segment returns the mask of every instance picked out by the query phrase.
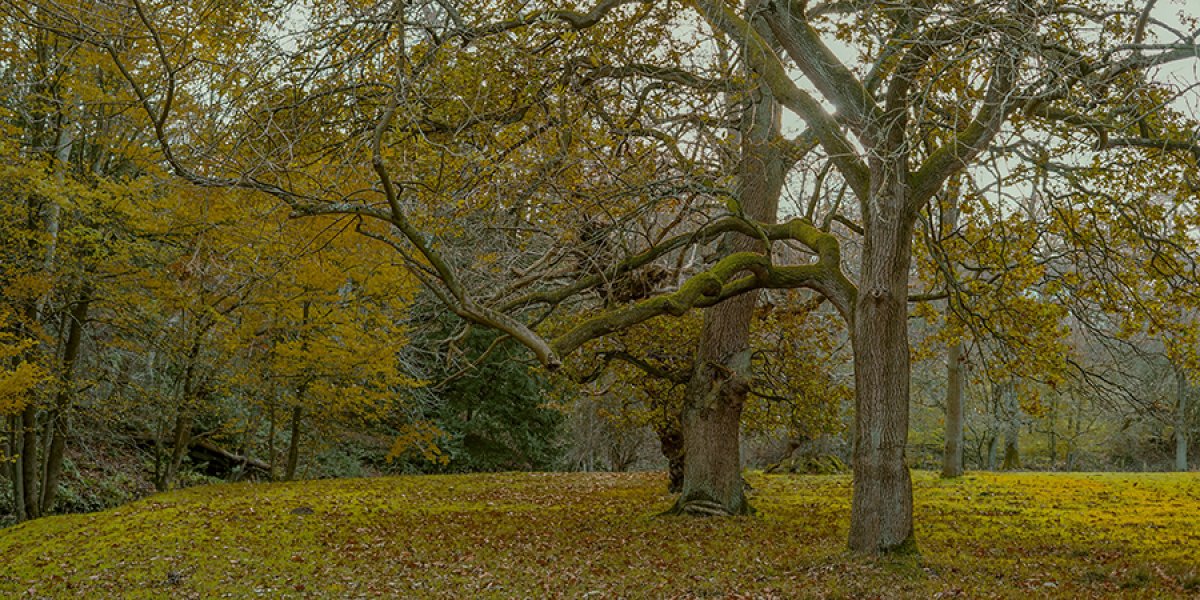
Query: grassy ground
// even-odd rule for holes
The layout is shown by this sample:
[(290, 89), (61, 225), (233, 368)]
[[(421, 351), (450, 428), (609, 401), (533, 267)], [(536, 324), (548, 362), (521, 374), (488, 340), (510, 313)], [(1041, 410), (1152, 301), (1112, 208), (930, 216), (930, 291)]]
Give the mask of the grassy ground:
[(843, 551), (848, 524), (849, 478), (751, 475), (757, 517), (701, 520), (654, 515), (670, 505), (661, 474), (517, 474), (422, 477), (212, 486), (159, 495), (109, 512), (44, 519), (0, 531), (0, 597), (383, 597), (973, 597), (1200, 597), (1200, 476), (1145, 474), (976, 474), (950, 483), (921, 472), (916, 475), (916, 511), (919, 557), (863, 559)]

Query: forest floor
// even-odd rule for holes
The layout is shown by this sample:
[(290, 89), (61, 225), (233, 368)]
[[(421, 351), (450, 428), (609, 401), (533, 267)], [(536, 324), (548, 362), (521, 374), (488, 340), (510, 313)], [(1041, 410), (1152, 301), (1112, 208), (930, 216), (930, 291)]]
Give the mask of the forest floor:
[(951, 482), (927, 473), (915, 473), (917, 555), (876, 559), (857, 557), (843, 550), (848, 526), (850, 481), (847, 476), (749, 475), (757, 516), (723, 519), (655, 516), (670, 506), (662, 473), (632, 474), (513, 474), (411, 477), (206, 486), (155, 496), (107, 512), (46, 518), (0, 531), (0, 597), (106, 598), (347, 597), (791, 598), (796, 597), (1200, 597), (1200, 474), (973, 474)]

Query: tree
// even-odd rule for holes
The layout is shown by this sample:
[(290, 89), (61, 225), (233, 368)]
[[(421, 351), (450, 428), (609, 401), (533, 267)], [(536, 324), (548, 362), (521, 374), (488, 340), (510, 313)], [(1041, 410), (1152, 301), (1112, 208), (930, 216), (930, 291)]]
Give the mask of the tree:
[[(840, 3), (809, 8), (800, 2), (775, 2), (753, 22), (740, 19), (724, 2), (700, 0), (695, 5), (708, 20), (746, 45), (749, 60), (783, 104), (806, 121), (859, 200), (864, 242), (851, 320), (856, 372), (854, 486), (849, 547), (862, 552), (894, 551), (912, 547), (912, 490), (904, 458), (908, 419), (909, 363), (907, 327), (907, 301), (914, 225), (920, 208), (987, 148), (1006, 124), (1020, 115), (1055, 125), (1078, 125), (1081, 117), (1069, 102), (1080, 93), (1101, 101), (1118, 96), (1123, 87), (1142, 84), (1128, 75), (1195, 53), (1194, 39), (1162, 44), (1144, 44), (1146, 18), (1131, 27), (1113, 13), (1068, 10), (1028, 3), (975, 3), (941, 6), (912, 3), (883, 7), (851, 5), (852, 16), (886, 35), (867, 48), (868, 66), (857, 73), (846, 67), (820, 37), (822, 10), (841, 10)], [(838, 110), (836, 116), (795, 83), (763, 34), (768, 30), (819, 94)], [(1102, 54), (1072, 34), (1082, 21), (1101, 25), (1124, 45)], [(1084, 121), (1105, 133), (1105, 146), (1138, 146), (1151, 136), (1117, 139), (1106, 135), (1109, 129), (1129, 126), (1111, 114), (1089, 114)], [(952, 119), (935, 118), (937, 84), (951, 85), (970, 103), (951, 111)], [(887, 80), (880, 95), (870, 92), (873, 82)], [(856, 137), (860, 152), (844, 133), (847, 129)]]
[[(133, 23), (137, 37), (60, 10), (36, 18), (106, 50), (138, 98), (168, 166), (179, 176), (199, 186), (248, 188), (272, 195), (303, 215), (343, 214), (388, 226), (368, 233), (396, 250), (415, 274), (460, 318), (510, 335), (551, 369), (588, 341), (661, 316), (677, 316), (764, 288), (810, 287), (824, 295), (846, 319), (854, 352), (856, 389), (854, 485), (850, 547), (859, 552), (881, 552), (912, 548), (912, 493), (904, 458), (909, 408), (908, 296), (915, 224), (922, 208), (1005, 131), (1005, 136), (1092, 134), (1107, 148), (1191, 150), (1195, 143), (1110, 107), (1146, 84), (1141, 72), (1195, 55), (1195, 40), (1153, 26), (1168, 41), (1147, 43), (1148, 11), (1098, 11), (1022, 2), (877, 4), (772, 2), (743, 19), (736, 8), (715, 0), (694, 3), (706, 20), (730, 38), (749, 67), (778, 103), (799, 116), (858, 202), (862, 245), (854, 284), (843, 274), (837, 237), (803, 218), (777, 224), (753, 220), (743, 202), (733, 202), (726, 216), (677, 229), (652, 219), (643, 242), (592, 262), (599, 267), (563, 269), (562, 252), (528, 252), (548, 246), (522, 234), (506, 238), (521, 252), (502, 269), (454, 254), (436, 225), (477, 190), (481, 207), (519, 216), (518, 227), (533, 224), (542, 240), (570, 240), (567, 231), (545, 236), (553, 209), (597, 210), (587, 197), (620, 197), (612, 222), (633, 223), (636, 216), (696, 198), (678, 190), (702, 188), (706, 196), (739, 199), (737, 192), (697, 174), (678, 142), (711, 133), (702, 123), (666, 144), (668, 160), (624, 162), (615, 149), (657, 148), (661, 135), (611, 119), (615, 108), (641, 114), (646, 102), (616, 92), (590, 104), (563, 93), (580, 72), (632, 71), (644, 80), (697, 82), (697, 75), (675, 66), (632, 65), (630, 58), (650, 40), (670, 40), (677, 14), (664, 5), (605, 0), (586, 11), (442, 2), (371, 5), (367, 19), (314, 10), (314, 33), (299, 54), (262, 49), (256, 71), (291, 87), (234, 81), (216, 103), (187, 95), (187, 83), (245, 62), (232, 46), (197, 44), (207, 32), (191, 13), (135, 2)], [(817, 256), (811, 264), (777, 264), (769, 254), (733, 252), (666, 291), (610, 307), (562, 331), (545, 329), (548, 316), (657, 261), (733, 233), (761, 242), (792, 240)], [(826, 44), (821, 30), (833, 30), (864, 50), (858, 71), (846, 67)], [(183, 137), (172, 131), (182, 116), (203, 118), (206, 104), (227, 119), (206, 119)], [(713, 358), (727, 362), (743, 346), (740, 326)], [(153, 48), (154, 61), (133, 61), (115, 41)], [(776, 42), (816, 91), (800, 88), (775, 50)], [(550, 174), (567, 183), (592, 182), (586, 194), (544, 184)], [(1076, 35), (1083, 23), (1112, 34), (1099, 41)], [(470, 102), (449, 101), (463, 89), (490, 90)], [(713, 433), (728, 432), (733, 410), (721, 410)], [(722, 476), (718, 488), (703, 492), (738, 502)], [(645, 181), (663, 182), (669, 173), (672, 193), (652, 193)], [(619, 32), (620, 44), (597, 42), (601, 31)], [(498, 79), (478, 65), (516, 69)], [(599, 159), (595, 148), (614, 148), (612, 160)], [(727, 448), (706, 454), (728, 465)], [(444, 178), (446, 164), (470, 177)], [(499, 190), (525, 190), (510, 203)], [(629, 187), (626, 172), (648, 177)], [(661, 122), (700, 122), (666, 114)], [(515, 86), (513, 82), (552, 81), (551, 85)], [(495, 274), (517, 271), (506, 286)], [(343, 39), (372, 52), (346, 50)], [(689, 56), (672, 46), (667, 59)], [(342, 151), (332, 162), (326, 148)]]

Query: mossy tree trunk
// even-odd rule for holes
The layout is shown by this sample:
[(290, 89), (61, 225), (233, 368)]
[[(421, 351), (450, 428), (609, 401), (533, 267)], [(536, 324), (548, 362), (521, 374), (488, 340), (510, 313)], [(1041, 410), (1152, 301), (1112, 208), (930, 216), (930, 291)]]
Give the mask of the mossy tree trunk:
[[(751, 292), (725, 301), (705, 310), (702, 330), (691, 378), (686, 388), (681, 420), (683, 437), (683, 463), (680, 496), (673, 510), (678, 513), (705, 515), (739, 515), (752, 511), (744, 496), (744, 482), (741, 475), (740, 434), (741, 415), (751, 384), (750, 327), (759, 293)], [(753, 91), (754, 98), (743, 115), (740, 128), (741, 148), (737, 204), (748, 218), (766, 222), (775, 222), (785, 171), (784, 158), (774, 143), (779, 137), (781, 109), (765, 87)], [(747, 251), (764, 252), (763, 242), (734, 233), (721, 241), (724, 254)]]
[(697, 357), (697, 365), (685, 393), (686, 397), (682, 418), (684, 438), (684, 459), (683, 479), (680, 495), (674, 510), (679, 513), (711, 516), (747, 514), (751, 510), (745, 499), (740, 460), (740, 425), (742, 409), (749, 390), (750, 351), (747, 346), (749, 320), (738, 317), (751, 315), (757, 294), (747, 294), (718, 305), (706, 312), (702, 346)]

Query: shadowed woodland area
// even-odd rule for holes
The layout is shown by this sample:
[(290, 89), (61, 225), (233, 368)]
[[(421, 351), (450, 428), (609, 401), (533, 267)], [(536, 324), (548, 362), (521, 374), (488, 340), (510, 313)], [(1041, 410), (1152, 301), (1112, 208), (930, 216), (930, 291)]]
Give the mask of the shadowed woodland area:
[[(0, 589), (160, 595), (181, 584), (191, 593), (480, 593), (645, 596), (1018, 594), (1196, 593), (1195, 555), (1165, 543), (1194, 538), (1196, 389), (1200, 376), (1200, 13), (1187, 1), (432, 0), (302, 1), (0, 0), (0, 436), (0, 525), (0, 555), (16, 566)], [(171, 511), (187, 511), (163, 536), (212, 527), (240, 541), (239, 566), (283, 529), (296, 546), (287, 562), (224, 575), (162, 538), (129, 552), (161, 563), (114, 575), (109, 553), (61, 564), (57, 553), (92, 535), (114, 540)], [(488, 588), (500, 565), (465, 528), (541, 559), (647, 534), (662, 539), (636, 555), (694, 578), (619, 577), (641, 569), (610, 555), (541, 577), (525, 558)], [(400, 570), (355, 582), (360, 564), (330, 573), (313, 563), (336, 542), (364, 550), (343, 555)], [(606, 533), (539, 541), (548, 514), (572, 523), (600, 514)], [(367, 531), (415, 522), (412, 546), (372, 556)], [(1144, 525), (1162, 536), (1113, 550), (1107, 543)], [(257, 517), (256, 503), (294, 503), (300, 512)], [(454, 565), (442, 580), (416, 577), (411, 568)], [(967, 552), (979, 559), (951, 569), (951, 556)], [(1097, 502), (1076, 514), (1071, 494)], [(996, 475), (977, 471), (1082, 471)], [(636, 471), (627, 475), (544, 472)]]

